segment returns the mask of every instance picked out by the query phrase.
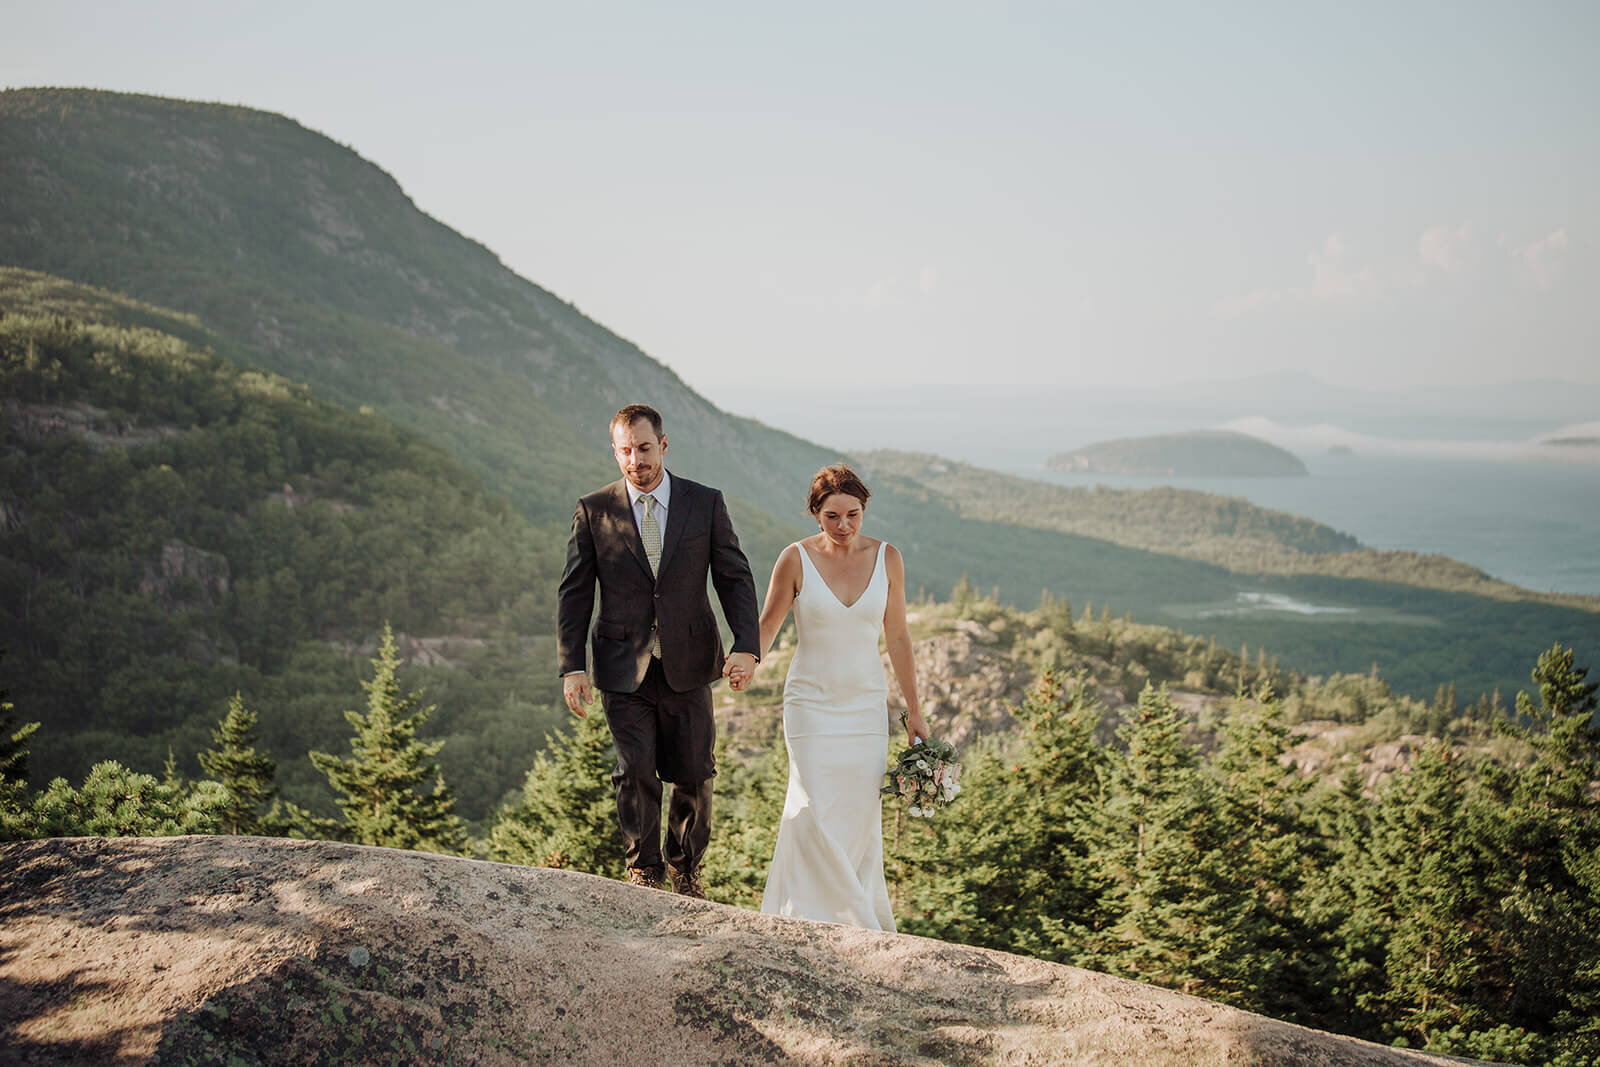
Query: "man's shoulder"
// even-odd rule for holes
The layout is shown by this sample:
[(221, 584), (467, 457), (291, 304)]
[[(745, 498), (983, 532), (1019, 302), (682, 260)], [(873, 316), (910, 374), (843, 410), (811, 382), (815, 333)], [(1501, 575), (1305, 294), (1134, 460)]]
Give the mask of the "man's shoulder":
[(591, 509), (597, 506), (608, 504), (615, 500), (622, 483), (619, 479), (580, 497), (578, 501), (579, 505), (587, 509)]
[(689, 497), (702, 495), (715, 496), (721, 495), (720, 490), (689, 479), (675, 473), (671, 473), (672, 494), (676, 497), (680, 492)]

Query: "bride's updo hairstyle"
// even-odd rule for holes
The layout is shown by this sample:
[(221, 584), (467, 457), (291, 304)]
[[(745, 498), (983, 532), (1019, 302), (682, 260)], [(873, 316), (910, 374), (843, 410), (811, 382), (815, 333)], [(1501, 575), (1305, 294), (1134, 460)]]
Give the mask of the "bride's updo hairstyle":
[(870, 496), (870, 491), (852, 469), (847, 464), (839, 463), (826, 466), (819, 470), (812, 481), (808, 498), (808, 511), (813, 515), (817, 514), (828, 497), (835, 494), (845, 494), (859, 499), (864, 508)]

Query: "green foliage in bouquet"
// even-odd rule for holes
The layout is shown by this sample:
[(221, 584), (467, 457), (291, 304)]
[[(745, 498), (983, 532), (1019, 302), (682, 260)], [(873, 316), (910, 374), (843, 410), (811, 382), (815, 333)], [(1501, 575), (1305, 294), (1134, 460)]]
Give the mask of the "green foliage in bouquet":
[(903, 749), (887, 774), (887, 783), (879, 790), (883, 795), (900, 798), (907, 805), (907, 813), (914, 817), (933, 817), (940, 808), (952, 803), (961, 791), (960, 778), (962, 767), (958, 761), (956, 749), (949, 742), (929, 739)]

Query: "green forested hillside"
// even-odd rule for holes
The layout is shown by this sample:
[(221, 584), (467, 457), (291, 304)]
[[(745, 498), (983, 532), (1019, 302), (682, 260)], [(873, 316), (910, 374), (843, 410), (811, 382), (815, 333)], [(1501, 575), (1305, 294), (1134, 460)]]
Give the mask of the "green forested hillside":
[(876, 449), (860, 458), (874, 469), (910, 478), (930, 487), (971, 516), (1093, 537), (1132, 547), (1190, 557), (1236, 569), (1253, 558), (1289, 554), (1315, 555), (1360, 550), (1357, 539), (1307, 518), (1258, 507), (1245, 500), (1168, 487), (1137, 490), (1105, 488), (1070, 488), (999, 473), (929, 454)]
[(228, 364), (198, 346), (207, 336), (199, 322), (110, 294), (0, 268), (0, 516), (0, 639), (9, 689), (43, 727), (33, 740), (35, 779), (80, 773), (94, 760), (112, 755), (142, 769), (158, 768), (170, 748), (189, 769), (234, 690), (263, 710), (264, 741), (282, 760), (289, 795), (317, 806), (320, 782), (301, 757), (308, 746), (329, 746), (346, 732), (341, 710), (358, 705), (360, 660), (352, 662), (339, 648), (369, 642), (386, 619), (404, 633), (455, 638), (449, 654), (471, 662), (471, 671), (439, 672), (441, 708), (433, 727), (454, 739), (446, 758), (470, 814), (482, 815), (530, 761), (544, 728), (555, 720), (549, 635), (564, 530), (534, 526), (436, 446), (380, 417), (339, 409), (282, 378)]

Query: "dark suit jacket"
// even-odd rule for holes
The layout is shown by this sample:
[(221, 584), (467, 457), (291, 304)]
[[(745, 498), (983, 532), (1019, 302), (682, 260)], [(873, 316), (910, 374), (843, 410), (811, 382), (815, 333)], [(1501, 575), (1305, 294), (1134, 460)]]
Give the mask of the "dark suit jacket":
[(558, 630), (560, 672), (585, 670), (584, 646), (598, 582), (600, 602), (593, 633), (593, 678), (599, 690), (632, 693), (642, 682), (652, 655), (652, 622), (659, 625), (662, 665), (668, 686), (679, 692), (710, 684), (722, 675), (723, 645), (707, 592), (708, 573), (733, 634), (733, 650), (758, 654), (759, 614), (750, 566), (739, 546), (721, 492), (673, 474), (658, 577), (653, 579), (623, 479), (578, 500), (559, 591)]

